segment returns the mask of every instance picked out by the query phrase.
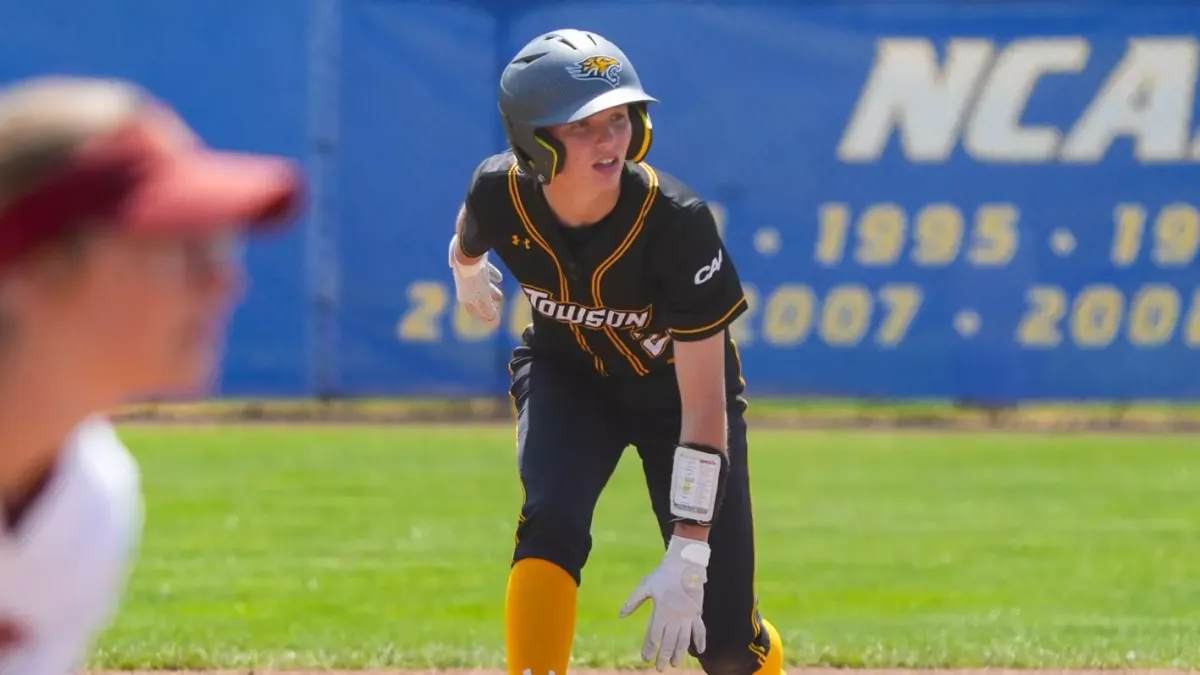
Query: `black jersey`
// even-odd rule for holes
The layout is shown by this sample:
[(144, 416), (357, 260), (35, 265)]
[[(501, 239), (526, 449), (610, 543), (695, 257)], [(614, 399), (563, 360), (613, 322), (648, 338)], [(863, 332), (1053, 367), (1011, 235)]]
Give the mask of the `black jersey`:
[(606, 218), (588, 227), (563, 227), (549, 208), (534, 178), (519, 170), (511, 151), (485, 158), (472, 175), (465, 201), (466, 210), (460, 244), (465, 255), (476, 258), (489, 250), (495, 251), (515, 278), (532, 307), (533, 325), (524, 332), (525, 342), (542, 357), (593, 370), (606, 377), (639, 379), (649, 376), (674, 375), (673, 341), (699, 340), (724, 332), (726, 343), (726, 386), (731, 394), (742, 393), (740, 362), (727, 327), (747, 309), (747, 302), (734, 264), (723, 244), (709, 206), (681, 181), (644, 163), (625, 162), (618, 203)]

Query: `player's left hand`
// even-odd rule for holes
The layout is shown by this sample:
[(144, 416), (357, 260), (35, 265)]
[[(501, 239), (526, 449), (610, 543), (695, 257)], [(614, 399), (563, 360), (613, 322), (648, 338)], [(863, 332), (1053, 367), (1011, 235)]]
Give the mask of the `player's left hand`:
[(706, 542), (674, 535), (670, 541), (667, 552), (658, 568), (644, 578), (620, 610), (619, 616), (623, 618), (630, 615), (648, 599), (653, 600), (653, 608), (641, 655), (644, 661), (649, 662), (657, 655), (656, 667), (661, 673), (667, 665), (678, 666), (687, 654), (689, 646), (694, 640), (698, 653), (703, 653), (706, 643), (706, 631), (702, 617), (704, 584), (707, 580), (707, 565), (711, 550)]

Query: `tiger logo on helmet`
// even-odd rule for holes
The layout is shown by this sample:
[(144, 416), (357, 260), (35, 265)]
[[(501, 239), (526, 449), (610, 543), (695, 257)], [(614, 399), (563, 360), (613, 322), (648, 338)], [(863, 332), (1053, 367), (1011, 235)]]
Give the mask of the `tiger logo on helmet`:
[(595, 79), (604, 81), (614, 88), (620, 85), (620, 73), (622, 69), (622, 64), (618, 59), (608, 56), (599, 55), (586, 58), (571, 65), (566, 68), (573, 78), (579, 80), (591, 80)]

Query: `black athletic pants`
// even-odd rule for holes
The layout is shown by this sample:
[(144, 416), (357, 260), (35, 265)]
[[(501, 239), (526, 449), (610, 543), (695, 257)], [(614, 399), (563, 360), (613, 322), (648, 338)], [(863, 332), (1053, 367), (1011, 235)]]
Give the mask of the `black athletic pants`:
[[(641, 458), (652, 506), (661, 528), (664, 546), (673, 532), (669, 511), (669, 489), (675, 448), (679, 440), (680, 418), (678, 391), (672, 383), (620, 388), (612, 379), (563, 368), (534, 357), (527, 346), (513, 351), (511, 393), (518, 412), (518, 467), (524, 495), (513, 561), (539, 557), (561, 566), (579, 582), (592, 544), (590, 532), (594, 509), (626, 446), (634, 444)], [(710, 531), (711, 556), (703, 606), (708, 645), (700, 661), (708, 675), (749, 675), (759, 668), (759, 655), (766, 652), (769, 642), (758, 612), (754, 586), (755, 556), (743, 402), (736, 400), (728, 408), (730, 470), (723, 505)]]

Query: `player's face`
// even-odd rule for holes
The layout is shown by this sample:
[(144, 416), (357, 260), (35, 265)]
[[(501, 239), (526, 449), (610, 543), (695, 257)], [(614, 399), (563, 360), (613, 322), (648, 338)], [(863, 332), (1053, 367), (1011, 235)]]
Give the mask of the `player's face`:
[(576, 122), (551, 127), (551, 133), (565, 146), (567, 160), (559, 175), (564, 182), (599, 187), (611, 187), (619, 184), (624, 161), (631, 139), (631, 130), (628, 107), (621, 105), (604, 110)]
[(68, 277), (40, 288), (34, 321), (43, 324), (41, 333), (60, 343), (57, 351), (67, 353), (78, 365), (81, 377), (93, 377), (108, 383), (108, 388), (123, 395), (193, 391), (208, 384), (218, 362), (228, 312), (242, 290), (242, 273), (239, 242), (227, 234), (184, 237), (139, 237), (106, 232), (88, 238), (72, 261)]

